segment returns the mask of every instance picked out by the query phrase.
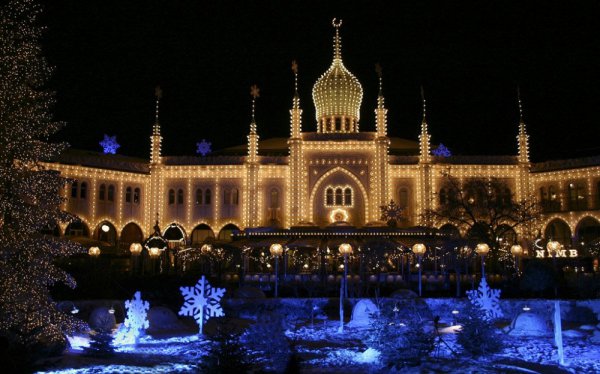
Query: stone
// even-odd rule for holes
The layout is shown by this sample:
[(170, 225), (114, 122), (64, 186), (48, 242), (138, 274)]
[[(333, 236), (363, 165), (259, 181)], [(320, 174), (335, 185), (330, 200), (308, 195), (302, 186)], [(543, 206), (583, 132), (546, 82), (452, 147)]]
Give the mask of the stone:
[(176, 330), (182, 328), (182, 325), (176, 315), (173, 311), (166, 307), (156, 306), (158, 307), (153, 307), (148, 311), (149, 329), (153, 331)]
[(590, 342), (597, 344), (600, 344), (600, 331), (598, 330), (594, 331), (592, 338), (591, 336), (590, 338)]
[(235, 291), (234, 294), (234, 298), (245, 299), (265, 299), (266, 297), (264, 292), (260, 289), (255, 287), (247, 286), (243, 286)]
[(371, 300), (367, 299), (362, 299), (353, 308), (351, 320), (348, 324), (349, 327), (366, 327), (370, 326), (372, 318), (370, 314), (378, 313), (379, 309)]
[(110, 313), (108, 307), (97, 307), (91, 312), (89, 320), (89, 324), (92, 329), (99, 331), (106, 331), (104, 332), (112, 331), (116, 326), (116, 321), (114, 313)]
[(563, 336), (569, 338), (581, 338), (585, 336), (586, 336), (586, 334), (580, 331), (576, 330), (566, 330), (562, 332)]
[(588, 331), (593, 331), (597, 328), (593, 325), (582, 325), (578, 328), (581, 330)]
[(553, 336), (552, 330), (547, 320), (538, 314), (530, 312), (522, 312), (512, 321), (508, 334), (514, 336), (535, 336), (540, 337)]

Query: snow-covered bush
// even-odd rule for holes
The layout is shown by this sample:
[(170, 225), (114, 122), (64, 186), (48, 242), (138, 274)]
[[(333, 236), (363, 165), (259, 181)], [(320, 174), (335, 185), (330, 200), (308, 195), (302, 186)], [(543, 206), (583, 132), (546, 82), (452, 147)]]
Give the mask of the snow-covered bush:
[(266, 363), (276, 372), (280, 372), (284, 370), (288, 361), (290, 353), (290, 345), (285, 335), (284, 322), (282, 317), (277, 311), (264, 311), (257, 317), (257, 321), (247, 329), (242, 338), (247, 347), (251, 351), (260, 353), (260, 357), (264, 358)]
[(211, 348), (208, 349), (208, 354), (202, 358), (199, 364), (200, 373), (217, 373), (221, 374), (230, 373), (245, 373), (250, 372), (253, 367), (253, 362), (245, 346), (240, 339), (241, 334), (233, 331), (234, 329), (228, 329), (224, 324), (220, 324), (217, 328), (215, 335), (212, 336), (212, 341)]
[(502, 342), (497, 333), (491, 321), (485, 318), (485, 312), (468, 302), (464, 312), (461, 315), (459, 322), (462, 327), (458, 334), (457, 341), (464, 351), (474, 356), (480, 356), (499, 352), (502, 348)]

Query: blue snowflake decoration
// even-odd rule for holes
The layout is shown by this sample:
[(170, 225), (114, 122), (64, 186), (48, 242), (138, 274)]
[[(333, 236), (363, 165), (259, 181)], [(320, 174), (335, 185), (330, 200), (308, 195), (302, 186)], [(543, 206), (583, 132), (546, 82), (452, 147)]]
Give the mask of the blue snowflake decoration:
[(104, 138), (103, 140), (99, 142), (100, 146), (103, 148), (103, 152), (106, 154), (116, 154), (117, 149), (121, 146), (116, 142), (116, 135), (111, 137), (106, 134), (104, 134)]
[(211, 146), (212, 144), (204, 139), (201, 140), (203, 141), (196, 143), (197, 148), (196, 153), (200, 154), (201, 156), (205, 156), (210, 153), (211, 153)]
[(439, 157), (448, 157), (452, 156), (452, 154), (450, 150), (444, 145), (441, 142), (438, 147), (434, 150), (432, 152), (433, 155)]

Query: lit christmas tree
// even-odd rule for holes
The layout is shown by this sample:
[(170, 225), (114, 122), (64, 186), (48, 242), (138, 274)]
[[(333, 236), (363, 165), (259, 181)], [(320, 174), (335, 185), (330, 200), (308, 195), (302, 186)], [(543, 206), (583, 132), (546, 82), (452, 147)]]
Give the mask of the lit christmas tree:
[(60, 222), (69, 222), (74, 218), (59, 209), (63, 199), (59, 193), (68, 181), (56, 172), (45, 169), (42, 163), (55, 157), (65, 148), (66, 144), (49, 143), (48, 138), (62, 127), (63, 123), (53, 121), (49, 111), (54, 103), (54, 93), (48, 90), (46, 85), (51, 71), (42, 55), (40, 40), (43, 29), (36, 23), (42, 8), (30, 0), (13, 0), (0, 6), (0, 145), (0, 234), (0, 337), (8, 342), (11, 350), (19, 347), (26, 350), (29, 354), (38, 352), (34, 348), (40, 348), (48, 352), (48, 347), (59, 348), (65, 343), (64, 333), (80, 326), (75, 318), (58, 310), (47, 289), (58, 281), (74, 287), (74, 279), (53, 264), (56, 259), (78, 252), (82, 248), (77, 244), (41, 234), (46, 230), (53, 228)]

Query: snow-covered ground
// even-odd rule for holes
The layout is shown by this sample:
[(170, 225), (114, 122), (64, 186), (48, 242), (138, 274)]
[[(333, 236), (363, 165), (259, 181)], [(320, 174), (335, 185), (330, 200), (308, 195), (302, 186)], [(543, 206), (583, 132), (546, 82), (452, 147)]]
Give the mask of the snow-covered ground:
[[(513, 337), (498, 330), (498, 339), (503, 339), (504, 347), (501, 353), (481, 358), (470, 358), (461, 353), (456, 341), (455, 328), (450, 327), (442, 330), (443, 343), (423, 361), (422, 365), (407, 372), (417, 372), (538, 373), (558, 373), (562, 372), (579, 373), (600, 373), (600, 364), (599, 360), (600, 346), (590, 341), (591, 331), (584, 329), (574, 329), (564, 337), (564, 350), (566, 365), (561, 367), (557, 363), (557, 348), (553, 345), (553, 337)], [(60, 359), (47, 366), (45, 373), (154, 373), (195, 372), (210, 346), (210, 341), (197, 335), (171, 336), (167, 334), (160, 338), (143, 337), (137, 347), (129, 346), (116, 347), (115, 356), (105, 359), (85, 357), (81, 350), (71, 349)], [(309, 325), (285, 333), (291, 341), (295, 341), (303, 372), (312, 373), (353, 373), (386, 371), (379, 359), (379, 352), (367, 346), (361, 339), (364, 335), (364, 330), (346, 328), (344, 333), (338, 333), (339, 321), (315, 321), (314, 325)]]

